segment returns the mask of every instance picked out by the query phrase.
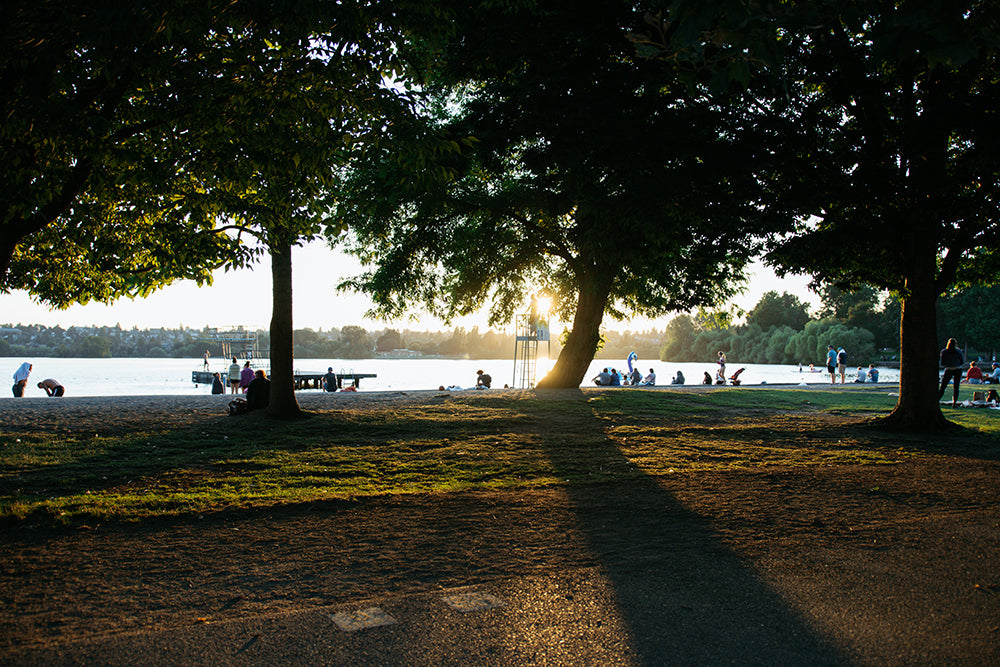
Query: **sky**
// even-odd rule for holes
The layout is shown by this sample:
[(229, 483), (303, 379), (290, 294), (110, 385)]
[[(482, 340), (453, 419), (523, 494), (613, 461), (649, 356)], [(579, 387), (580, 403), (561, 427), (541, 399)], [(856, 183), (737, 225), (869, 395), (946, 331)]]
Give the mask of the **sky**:
[[(271, 282), (269, 262), (266, 257), (251, 269), (215, 272), (213, 285), (199, 287), (192, 281), (176, 283), (143, 299), (121, 299), (111, 305), (96, 304), (78, 305), (65, 310), (54, 310), (32, 301), (24, 291), (0, 295), (0, 324), (36, 324), (48, 326), (114, 326), (120, 324), (122, 328), (190, 328), (243, 326), (264, 329), (269, 327), (271, 306)], [(387, 328), (419, 330), (448, 330), (457, 327), (488, 329), (486, 313), (453, 322), (451, 326), (425, 315), (416, 322), (404, 319), (388, 323), (364, 317), (371, 304), (364, 295), (336, 292), (336, 285), (344, 278), (361, 273), (361, 267), (355, 259), (316, 241), (306, 246), (293, 249), (293, 319), (295, 328), (328, 329), (355, 324), (371, 331)], [(733, 303), (746, 310), (752, 308), (766, 291), (789, 292), (817, 308), (819, 300), (807, 287), (808, 277), (796, 276), (779, 279), (766, 267), (755, 265), (748, 290)], [(605, 329), (640, 331), (652, 328), (663, 329), (673, 316), (657, 319), (637, 318), (624, 322), (605, 321)]]

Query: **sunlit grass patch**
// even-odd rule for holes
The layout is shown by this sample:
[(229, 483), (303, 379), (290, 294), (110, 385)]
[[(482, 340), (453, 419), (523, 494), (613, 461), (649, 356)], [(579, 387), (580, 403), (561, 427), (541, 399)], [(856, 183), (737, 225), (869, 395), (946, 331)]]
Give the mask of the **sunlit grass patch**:
[[(405, 403), (352, 405), (350, 409), (328, 409), (296, 422), (275, 422), (254, 414), (245, 419), (194, 416), (185, 426), (103, 437), (39, 431), (0, 435), (0, 518), (10, 520), (34, 516), (72, 523), (105, 519), (126, 520), (387, 494), (425, 493), (597, 483), (685, 471), (722, 471), (770, 466), (889, 465), (917, 455), (947, 455), (952, 443), (936, 439), (894, 435), (868, 428), (868, 419), (889, 413), (895, 401), (886, 391), (719, 388), (706, 391), (586, 391), (557, 394), (520, 392), (446, 396)], [(976, 446), (995, 447), (1000, 420), (997, 410), (945, 410), (959, 423), (985, 432)]]

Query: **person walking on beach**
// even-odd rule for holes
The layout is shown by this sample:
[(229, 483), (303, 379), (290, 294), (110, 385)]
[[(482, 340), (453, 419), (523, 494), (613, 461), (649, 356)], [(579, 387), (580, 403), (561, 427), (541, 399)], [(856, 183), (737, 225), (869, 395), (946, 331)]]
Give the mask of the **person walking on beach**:
[(723, 377), (725, 377), (725, 373), (726, 363), (727, 360), (724, 351), (718, 351), (718, 357), (717, 362), (719, 366), (719, 370), (720, 370)]
[(230, 393), (235, 394), (239, 392), (241, 376), (241, 368), (236, 357), (232, 357), (232, 362), (228, 371), (228, 378), (231, 389)]
[(37, 383), (37, 387), (43, 389), (49, 397), (59, 397), (63, 396), (65, 391), (64, 386), (54, 379), (49, 378)]
[(836, 384), (836, 373), (837, 353), (831, 343), (828, 347), (826, 365), (831, 378), (831, 383)]
[(962, 369), (964, 365), (964, 357), (961, 351), (957, 347), (957, 342), (954, 338), (950, 338), (947, 342), (945, 347), (940, 353), (940, 365), (945, 369), (943, 374), (939, 392), (939, 401), (943, 396), (948, 383), (953, 380), (954, 384), (952, 404), (952, 407), (956, 407), (959, 393), (959, 386), (962, 375)]
[(12, 390), (14, 397), (22, 397), (27, 383), (28, 378), (32, 369), (32, 365), (28, 362), (23, 362), (15, 372), (13, 376), (14, 383), (12, 387)]
[(210, 366), (209, 361), (210, 355), (210, 351), (206, 350), (203, 357), (203, 367), (205, 371), (209, 370)]

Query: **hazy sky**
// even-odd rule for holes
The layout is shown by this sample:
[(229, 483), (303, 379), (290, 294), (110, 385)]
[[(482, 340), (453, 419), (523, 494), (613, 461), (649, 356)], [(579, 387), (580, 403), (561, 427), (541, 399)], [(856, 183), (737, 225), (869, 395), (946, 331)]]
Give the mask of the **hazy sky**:
[[(266, 329), (270, 323), (271, 297), (270, 267), (266, 258), (252, 269), (216, 273), (214, 285), (199, 288), (192, 282), (179, 283), (159, 291), (145, 299), (134, 300), (122, 299), (109, 306), (94, 304), (72, 307), (66, 310), (53, 310), (33, 302), (22, 292), (0, 296), (0, 323), (72, 326), (113, 326), (119, 323), (123, 328), (186, 327), (190, 328), (244, 326)], [(363, 295), (336, 293), (335, 287), (343, 278), (360, 273), (360, 265), (352, 258), (330, 249), (321, 241), (293, 250), (293, 276), (294, 326), (298, 328), (327, 329), (354, 324), (373, 331), (387, 327), (437, 330), (446, 328), (437, 320), (426, 316), (417, 322), (402, 320), (388, 323), (366, 319), (364, 314), (371, 304)], [(739, 307), (750, 309), (765, 291), (790, 292), (817, 307), (819, 298), (807, 290), (807, 277), (779, 279), (765, 267), (755, 267), (755, 274), (746, 293), (734, 301)], [(623, 331), (665, 327), (671, 316), (658, 320), (638, 318), (625, 322), (604, 321), (606, 328)], [(452, 326), (488, 328), (484, 315), (455, 322)]]

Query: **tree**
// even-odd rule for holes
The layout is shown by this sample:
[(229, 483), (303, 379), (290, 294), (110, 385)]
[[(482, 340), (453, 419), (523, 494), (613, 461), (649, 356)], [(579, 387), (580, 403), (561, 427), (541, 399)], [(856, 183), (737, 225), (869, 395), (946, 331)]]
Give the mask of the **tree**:
[(341, 336), (337, 348), (338, 357), (346, 359), (350, 359), (371, 358), (372, 346), (371, 337), (366, 330), (361, 327), (354, 325), (347, 325), (341, 331)]
[(443, 134), (454, 138), (453, 151), (436, 162), (438, 180), (386, 164), (391, 152), (355, 171), (340, 197), (343, 213), (355, 235), (352, 251), (374, 268), (346, 285), (370, 293), (380, 314), (397, 315), (415, 300), (446, 321), (490, 303), (490, 324), (506, 322), (540, 286), (555, 298), (561, 315), (573, 324), (555, 366), (537, 387), (578, 387), (598, 346), (603, 317), (639, 313), (651, 316), (715, 303), (730, 295), (766, 225), (747, 226), (758, 185), (744, 167), (754, 158), (748, 143), (741, 150), (723, 120), (699, 95), (674, 82), (651, 87), (647, 66), (635, 63), (621, 28), (640, 19), (629, 2), (559, 2), (536, 12), (518, 3), (476, 3), (455, 15), (455, 38), (429, 48), (424, 41), (406, 54), (414, 59), (427, 54), (426, 89), (433, 92), (427, 130), (396, 129), (400, 145)]
[(810, 319), (808, 312), (808, 304), (804, 302), (794, 295), (784, 292), (780, 296), (774, 291), (767, 291), (747, 316), (747, 324), (755, 324), (765, 331), (774, 327), (788, 327), (796, 331), (801, 330)]
[(390, 352), (393, 350), (405, 348), (405, 343), (399, 331), (394, 329), (387, 329), (376, 341), (376, 350), (380, 352)]
[(902, 307), (900, 323), (901, 375), (899, 400), (885, 423), (907, 429), (933, 430), (946, 425), (937, 397), (936, 299), (956, 282), (974, 282), (997, 266), (1000, 232), (996, 193), (1000, 187), (1000, 142), (994, 124), (1000, 85), (998, 61), (1000, 5), (977, 0), (888, 3), (879, 1), (790, 3), (696, 2), (681, 0), (672, 4), (671, 21), (660, 18), (660, 38), (647, 39), (647, 48), (670, 44), (660, 56), (674, 48), (689, 60), (733, 81), (758, 75), (771, 81), (776, 95), (758, 100), (758, 123), (783, 124), (787, 140), (777, 155), (784, 164), (773, 192), (786, 210), (797, 210), (802, 221), (796, 234), (778, 243), (768, 257), (781, 271), (810, 272), (819, 280), (849, 291), (866, 284), (898, 294)]
[(398, 66), (391, 46), (396, 34), (388, 22), (408, 3), (299, 1), (291, 3), (182, 2), (170, 4), (72, 3), (5, 3), (10, 22), (0, 79), (9, 90), (0, 140), (11, 161), (0, 187), (0, 289), (22, 288), (55, 305), (144, 294), (181, 277), (209, 283), (212, 268), (245, 264), (267, 251), (271, 258), (273, 293), (270, 339), (272, 382), (270, 414), (289, 418), (299, 413), (293, 386), (291, 247), (321, 233), (334, 234), (343, 228), (329, 219), (330, 205), (322, 196), (335, 170), (376, 136), (378, 126), (405, 108), (400, 93), (388, 90), (382, 77)]
[(139, 296), (182, 277), (210, 283), (211, 271), (225, 262), (236, 264), (249, 260), (238, 242), (217, 229), (218, 200), (191, 178), (192, 166), (201, 161), (203, 147), (231, 141), (231, 123), (244, 115), (244, 104), (264, 82), (280, 89), (283, 80), (273, 61), (259, 58), (272, 44), (297, 43), (303, 33), (291, 27), (316, 18), (308, 11), (286, 12), (267, 3), (217, 1), (164, 3), (71, 2), (67, 0), (39, 3), (14, 0), (3, 4), (4, 26), (0, 81), (5, 92), (0, 140), (6, 163), (0, 179), (0, 290), (23, 289), (57, 307), (90, 300), (110, 301), (122, 295)]

